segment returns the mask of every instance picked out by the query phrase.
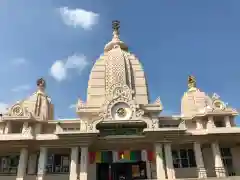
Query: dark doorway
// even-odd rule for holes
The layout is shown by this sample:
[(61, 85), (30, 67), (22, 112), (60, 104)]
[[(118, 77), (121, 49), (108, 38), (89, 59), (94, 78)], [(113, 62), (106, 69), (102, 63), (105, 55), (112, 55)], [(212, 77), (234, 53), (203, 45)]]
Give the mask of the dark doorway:
[(97, 163), (96, 166), (97, 171), (96, 173), (97, 177), (96, 180), (110, 180), (110, 177), (109, 176), (111, 171), (110, 170), (110, 164), (106, 163)]
[(131, 176), (132, 178), (131, 173), (131, 164), (127, 163), (114, 163), (113, 165), (112, 163), (112, 168), (113, 180), (128, 180), (132, 179)]
[(97, 174), (96, 180), (128, 180), (143, 179), (147, 179), (146, 170), (146, 163), (142, 161), (138, 161), (140, 162), (121, 162), (109, 164), (107, 163), (97, 163), (96, 165), (97, 171), (96, 176)]
[(140, 162), (126, 162), (116, 163), (112, 164), (112, 169), (111, 167), (112, 173), (112, 180), (126, 180), (143, 179), (147, 179), (146, 170), (146, 163), (142, 161), (138, 161)]

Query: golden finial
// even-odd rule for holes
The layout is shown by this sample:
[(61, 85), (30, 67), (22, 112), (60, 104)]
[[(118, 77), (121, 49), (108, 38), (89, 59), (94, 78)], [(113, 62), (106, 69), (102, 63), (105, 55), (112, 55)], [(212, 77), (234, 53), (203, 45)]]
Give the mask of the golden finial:
[(113, 32), (117, 32), (115, 33), (119, 35), (120, 21), (115, 20), (111, 22), (113, 23), (112, 24)]
[(120, 22), (116, 20), (114, 21), (112, 21), (113, 36), (113, 39), (111, 40), (115, 41), (119, 41), (119, 39), (120, 41), (119, 36)]
[(188, 75), (188, 89), (195, 88), (196, 88), (196, 80), (194, 76), (190, 75), (189, 77)]
[(41, 78), (37, 80), (37, 86), (39, 90), (45, 90), (46, 86), (46, 83), (44, 79), (42, 78)]

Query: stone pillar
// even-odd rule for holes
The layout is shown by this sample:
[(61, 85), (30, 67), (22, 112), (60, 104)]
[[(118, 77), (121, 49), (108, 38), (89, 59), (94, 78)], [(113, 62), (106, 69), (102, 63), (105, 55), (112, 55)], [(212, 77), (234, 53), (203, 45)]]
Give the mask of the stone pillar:
[(79, 179), (82, 180), (87, 180), (88, 168), (88, 147), (81, 147), (81, 155), (80, 170)]
[(157, 180), (166, 179), (165, 169), (164, 166), (163, 153), (162, 144), (158, 143), (156, 143), (155, 145), (155, 149), (156, 165), (156, 174)]
[(215, 126), (213, 116), (208, 116), (207, 127), (207, 129), (215, 128)]
[(6, 126), (5, 124), (4, 134), (6, 134), (11, 133), (12, 129), (12, 125), (11, 121), (7, 121)]
[(35, 153), (30, 155), (29, 154), (28, 167), (28, 174), (30, 174), (31, 175), (36, 173), (37, 158), (37, 154)]
[(79, 148), (77, 147), (72, 147), (71, 150), (71, 158), (70, 171), (69, 180), (77, 180), (77, 175), (78, 177), (77, 173), (78, 159), (79, 152)]
[(202, 119), (201, 121), (201, 119), (197, 119), (196, 122), (196, 129), (203, 129)]
[(201, 144), (197, 142), (195, 142), (194, 145), (195, 158), (197, 167), (198, 169), (198, 178), (206, 178), (207, 176), (206, 170), (204, 166), (204, 164), (201, 148)]
[(151, 179), (152, 178), (151, 175), (151, 168), (150, 163), (148, 159), (147, 150), (142, 150), (141, 153), (142, 161), (145, 161), (146, 163), (146, 167), (147, 179)]
[(215, 142), (211, 144), (213, 154), (214, 162), (215, 170), (217, 178), (218, 177), (225, 177), (226, 175), (225, 169), (224, 166), (222, 159), (220, 150), (219, 145), (217, 142)]
[(166, 164), (167, 175), (168, 179), (176, 179), (175, 176), (175, 170), (173, 164), (172, 152), (171, 148), (171, 144), (165, 144), (164, 147), (165, 154)]
[(231, 126), (230, 116), (226, 116), (224, 117), (225, 127), (230, 128)]
[(113, 164), (114, 163), (118, 161), (118, 152), (117, 151), (113, 151), (112, 156), (113, 160)]
[(24, 180), (25, 174), (26, 176), (26, 172), (28, 157), (28, 150), (26, 148), (22, 148), (20, 154), (19, 163), (18, 165), (17, 176), (16, 180)]
[(44, 180), (44, 178), (46, 170), (47, 153), (47, 148), (45, 147), (40, 147), (40, 153), (38, 162), (38, 166), (37, 179), (35, 180)]

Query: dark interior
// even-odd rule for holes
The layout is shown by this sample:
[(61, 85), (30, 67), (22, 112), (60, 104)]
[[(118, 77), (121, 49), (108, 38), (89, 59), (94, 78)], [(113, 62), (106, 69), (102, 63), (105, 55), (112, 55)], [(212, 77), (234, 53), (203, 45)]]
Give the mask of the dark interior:
[(109, 163), (98, 163), (97, 166), (97, 180), (126, 180), (143, 179), (147, 179), (146, 172), (146, 163), (141, 161), (137, 162), (124, 162), (108, 164)]

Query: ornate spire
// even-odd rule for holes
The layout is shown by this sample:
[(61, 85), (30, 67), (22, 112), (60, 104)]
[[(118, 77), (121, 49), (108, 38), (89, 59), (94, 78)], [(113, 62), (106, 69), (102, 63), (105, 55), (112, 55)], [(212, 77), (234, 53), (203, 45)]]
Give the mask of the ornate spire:
[(115, 20), (113, 21), (112, 22), (113, 36), (111, 41), (105, 45), (104, 51), (106, 52), (114, 48), (119, 47), (124, 50), (128, 50), (128, 48), (123, 41), (120, 40), (120, 35), (119, 31), (120, 27), (120, 21), (116, 20)]
[(190, 75), (189, 77), (188, 75), (188, 89), (196, 88), (196, 80), (194, 76)]

